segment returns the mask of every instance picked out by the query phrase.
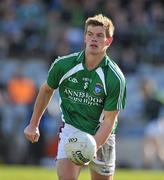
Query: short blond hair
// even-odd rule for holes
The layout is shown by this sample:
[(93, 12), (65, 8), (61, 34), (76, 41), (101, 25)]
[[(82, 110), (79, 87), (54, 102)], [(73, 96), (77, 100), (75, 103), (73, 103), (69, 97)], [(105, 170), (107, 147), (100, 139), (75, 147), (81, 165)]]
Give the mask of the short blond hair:
[(96, 15), (92, 17), (90, 17), (86, 20), (85, 25), (85, 34), (87, 31), (87, 29), (89, 25), (98, 26), (103, 26), (106, 30), (106, 36), (109, 37), (113, 37), (114, 32), (114, 28), (115, 29), (111, 19), (108, 18), (108, 17), (101, 15), (103, 14), (100, 14)]

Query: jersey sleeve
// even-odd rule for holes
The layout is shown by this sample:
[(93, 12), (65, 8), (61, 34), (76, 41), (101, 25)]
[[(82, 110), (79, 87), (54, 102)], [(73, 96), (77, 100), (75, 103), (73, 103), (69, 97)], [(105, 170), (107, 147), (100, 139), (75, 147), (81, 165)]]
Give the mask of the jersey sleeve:
[(104, 108), (105, 111), (111, 111), (124, 109), (125, 105), (126, 97), (126, 85), (125, 78), (123, 77), (119, 78), (116, 78), (114, 82), (110, 85), (108, 87), (107, 91), (107, 95), (105, 99)]
[(47, 83), (51, 88), (56, 89), (58, 88), (61, 77), (61, 69), (59, 63), (55, 62), (58, 60), (55, 60), (51, 65), (51, 66), (48, 72)]

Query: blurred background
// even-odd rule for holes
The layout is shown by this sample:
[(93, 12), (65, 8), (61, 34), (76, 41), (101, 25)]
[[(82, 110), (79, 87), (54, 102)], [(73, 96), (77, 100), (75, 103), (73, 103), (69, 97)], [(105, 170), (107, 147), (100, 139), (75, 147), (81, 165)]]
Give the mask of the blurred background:
[(35, 144), (29, 143), (24, 137), (23, 131), (30, 119), (35, 99), (40, 86), (46, 79), (48, 69), (56, 57), (79, 51), (83, 49), (83, 38), (84, 24), (87, 17), (95, 15), (97, 13), (102, 13), (112, 19), (115, 26), (114, 42), (108, 50), (108, 54), (120, 67), (124, 73), (127, 80), (127, 105), (125, 110), (121, 112), (117, 132), (117, 167), (127, 168), (164, 169), (164, 62), (164, 2), (161, 0), (62, 0), (0, 0), (0, 164), (5, 164), (9, 165), (13, 164), (47, 166), (53, 166), (55, 163), (54, 158), (56, 154), (58, 130), (61, 124), (60, 112), (58, 102), (58, 93), (56, 93), (49, 105), (42, 119), (40, 127), (41, 135), (39, 142)]

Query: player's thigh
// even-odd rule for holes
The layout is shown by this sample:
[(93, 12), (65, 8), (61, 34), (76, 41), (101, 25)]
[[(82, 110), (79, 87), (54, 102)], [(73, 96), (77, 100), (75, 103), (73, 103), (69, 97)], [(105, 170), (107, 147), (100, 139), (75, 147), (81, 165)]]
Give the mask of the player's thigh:
[(105, 176), (106, 175), (101, 175), (92, 170), (90, 170), (91, 174), (91, 180), (113, 180), (113, 175)]
[(77, 180), (78, 177), (80, 172), (81, 167), (76, 165), (71, 161), (67, 159), (61, 159), (57, 161), (56, 164), (57, 169), (57, 173), (59, 180)]
[(115, 162), (116, 158), (115, 147), (115, 135), (112, 135), (104, 145), (97, 151), (97, 155), (95, 159), (91, 162), (90, 161), (89, 167), (91, 172), (92, 180), (112, 180), (115, 170)]

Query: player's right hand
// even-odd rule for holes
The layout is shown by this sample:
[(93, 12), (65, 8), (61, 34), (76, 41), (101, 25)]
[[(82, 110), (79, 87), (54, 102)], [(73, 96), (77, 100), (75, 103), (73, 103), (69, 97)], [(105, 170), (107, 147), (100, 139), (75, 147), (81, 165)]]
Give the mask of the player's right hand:
[(25, 137), (30, 141), (33, 143), (38, 142), (40, 135), (39, 128), (38, 127), (34, 127), (30, 126), (30, 123), (24, 130)]

